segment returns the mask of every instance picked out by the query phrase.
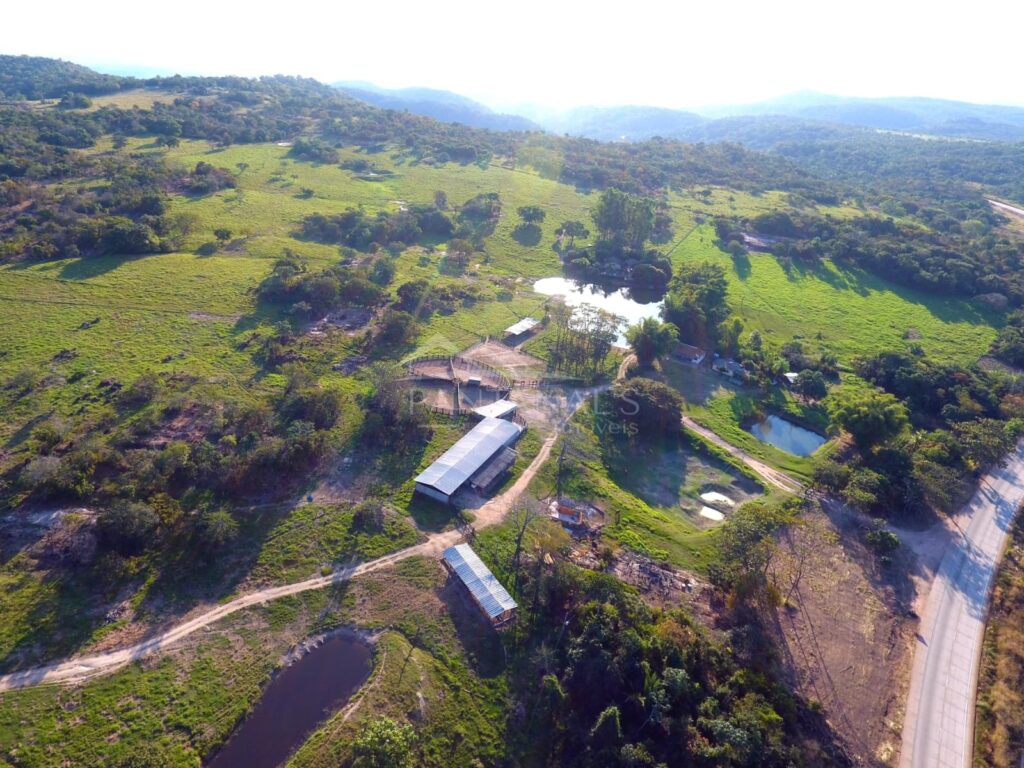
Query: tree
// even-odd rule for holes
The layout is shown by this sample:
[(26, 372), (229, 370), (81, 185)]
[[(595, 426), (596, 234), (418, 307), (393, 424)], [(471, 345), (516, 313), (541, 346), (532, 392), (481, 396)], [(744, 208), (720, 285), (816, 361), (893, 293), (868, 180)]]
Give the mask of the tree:
[(743, 322), (738, 318), (734, 316), (731, 320), (727, 320), (720, 324), (717, 333), (720, 347), (725, 354), (732, 356), (737, 356), (740, 352), (740, 339), (743, 329)]
[(461, 272), (465, 270), (469, 264), (475, 249), (471, 242), (463, 238), (457, 238), (450, 241), (445, 259), (447, 264), (451, 265), (453, 271)]
[(593, 220), (603, 238), (613, 239), (617, 237), (623, 239), (635, 249), (640, 249), (653, 231), (656, 205), (653, 200), (634, 196), (611, 187), (603, 192), (592, 214)]
[(232, 232), (230, 229), (222, 228), (218, 228), (214, 230), (214, 235), (219, 242), (224, 243), (232, 238)]
[(729, 310), (726, 300), (728, 285), (723, 267), (707, 261), (697, 265), (683, 264), (672, 280), (663, 304), (662, 317), (676, 326), (682, 339), (698, 345), (713, 344), (717, 341), (720, 326), (728, 316)]
[(97, 526), (101, 542), (123, 555), (134, 555), (140, 553), (149, 545), (153, 543), (153, 535), (159, 523), (159, 519), (155, 511), (147, 505), (135, 502), (119, 501), (97, 514)]
[(517, 213), (525, 224), (530, 225), (534, 225), (542, 223), (546, 217), (546, 212), (540, 206), (534, 205), (521, 206), (517, 209)]
[(806, 398), (814, 400), (818, 400), (826, 396), (828, 392), (828, 385), (823, 375), (820, 371), (805, 369), (798, 374), (794, 387), (799, 394)]
[(212, 551), (219, 551), (224, 549), (237, 538), (239, 528), (237, 522), (227, 510), (219, 509), (203, 515), (200, 525), (203, 546)]
[(548, 304), (548, 317), (554, 332), (554, 341), (549, 353), (551, 363), (561, 369), (589, 376), (596, 375), (603, 365), (616, 339), (623, 320), (617, 316), (589, 305), (570, 308), (562, 300), (554, 299)]
[(405, 312), (398, 310), (387, 309), (383, 314), (380, 320), (377, 331), (377, 341), (387, 346), (400, 346), (411, 340), (418, 333), (418, 324), (413, 316)]
[(851, 434), (858, 446), (863, 450), (869, 449), (900, 433), (908, 423), (907, 409), (891, 394), (875, 391), (853, 391), (848, 388), (844, 388), (833, 394), (829, 407), (830, 418)]
[(439, 190), (434, 192), (434, 206), (439, 210), (446, 210), (448, 206), (448, 197), (446, 191)]
[(512, 567), (514, 576), (512, 595), (519, 595), (521, 559), (525, 539), (528, 532), (534, 522), (542, 517), (544, 511), (538, 501), (531, 499), (524, 499), (514, 505), (509, 516), (514, 534), (514, 550), (512, 560)]
[(709, 572), (712, 582), (721, 588), (729, 591), (740, 601), (754, 597), (759, 601), (768, 596), (770, 586), (768, 576), (778, 548), (776, 533), (784, 526), (795, 521), (796, 502), (777, 504), (760, 501), (753, 501), (741, 506), (717, 529), (715, 542), (718, 557)]
[(954, 425), (954, 433), (963, 453), (976, 467), (985, 468), (1003, 462), (1021, 434), (1021, 422), (1015, 419), (1007, 423), (996, 419), (980, 419), (975, 421), (961, 423)]
[(677, 392), (664, 384), (647, 378), (637, 377), (615, 383), (610, 391), (611, 405), (610, 416), (624, 426), (627, 433), (632, 437), (637, 436), (644, 440), (656, 439), (666, 435), (678, 435), (681, 431), (681, 420), (684, 400)]
[(558, 237), (569, 237), (569, 249), (573, 248), (576, 237), (584, 238), (588, 237), (590, 233), (583, 223), (577, 220), (570, 220), (562, 223), (555, 233)]
[(671, 352), (678, 340), (678, 330), (674, 325), (660, 321), (656, 318), (643, 318), (640, 322), (627, 328), (625, 335), (634, 352), (641, 367), (648, 367), (658, 358)]
[(399, 725), (388, 717), (380, 717), (364, 724), (353, 743), (354, 760), (352, 765), (356, 768), (412, 768), (414, 759), (413, 748), (415, 741), (415, 733), (410, 725), (406, 724)]

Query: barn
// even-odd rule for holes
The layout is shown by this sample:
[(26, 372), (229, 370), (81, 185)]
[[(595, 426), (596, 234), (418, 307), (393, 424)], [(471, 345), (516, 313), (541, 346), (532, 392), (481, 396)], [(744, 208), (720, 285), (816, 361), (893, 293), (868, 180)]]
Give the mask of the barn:
[(486, 417), (414, 479), (417, 492), (444, 503), (449, 503), (457, 491), (472, 480), (479, 477), (481, 486), (493, 485), (496, 474), (487, 471), (492, 462), (497, 461), (507, 468), (512, 464), (508, 461), (510, 453), (514, 462), (515, 452), (510, 448), (518, 440), (523, 428), (515, 422), (492, 417)]
[(467, 590), (477, 606), (494, 628), (499, 628), (507, 624), (514, 618), (518, 605), (504, 587), (468, 544), (460, 544), (444, 550), (443, 562), (448, 572), (458, 578)]

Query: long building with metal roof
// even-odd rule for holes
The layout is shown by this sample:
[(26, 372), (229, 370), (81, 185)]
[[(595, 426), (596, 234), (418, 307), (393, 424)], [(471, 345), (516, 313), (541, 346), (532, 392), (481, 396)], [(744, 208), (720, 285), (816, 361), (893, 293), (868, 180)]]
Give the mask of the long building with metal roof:
[(522, 428), (514, 422), (486, 416), (475, 427), (414, 479), (416, 491), (447, 504), (453, 495), (505, 448), (510, 447), (520, 436)]
[(459, 544), (446, 549), (443, 554), (443, 561), (448, 570), (459, 578), (469, 592), (474, 601), (493, 626), (501, 626), (512, 619), (518, 606), (513, 598), (468, 544)]

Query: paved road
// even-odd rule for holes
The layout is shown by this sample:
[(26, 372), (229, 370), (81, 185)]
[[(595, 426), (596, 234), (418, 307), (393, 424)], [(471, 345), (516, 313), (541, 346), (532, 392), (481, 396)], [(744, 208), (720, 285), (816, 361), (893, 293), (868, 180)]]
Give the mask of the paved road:
[[(375, 571), (401, 560), (418, 555), (436, 557), (446, 548), (459, 542), (463, 534), (458, 529), (431, 535), (422, 543), (329, 575), (291, 584), (274, 587), (247, 594), (198, 615), (144, 641), (125, 648), (100, 654), (75, 658), (40, 667), (0, 676), (0, 692), (48, 683), (71, 683), (112, 671), (127, 663), (160, 652), (196, 631), (240, 610), (278, 598), (341, 583), (354, 577)], [(474, 511), (473, 527), (477, 529), (500, 523), (547, 458), (558, 435), (557, 431), (545, 441), (533, 461), (511, 487)]]
[(973, 732), (978, 669), (991, 584), (1013, 515), (1024, 500), (1024, 442), (1002, 467), (984, 477), (977, 492), (955, 520), (962, 534), (953, 541), (942, 560), (926, 602), (916, 648), (902, 739), (901, 768), (970, 768), (973, 761)]

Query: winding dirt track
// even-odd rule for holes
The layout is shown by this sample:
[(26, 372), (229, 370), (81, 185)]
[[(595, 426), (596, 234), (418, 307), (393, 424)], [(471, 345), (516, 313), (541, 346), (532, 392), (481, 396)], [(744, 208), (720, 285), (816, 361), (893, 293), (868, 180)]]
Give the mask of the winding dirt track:
[[(83, 656), (35, 668), (0, 676), (0, 692), (50, 683), (71, 683), (109, 672), (138, 659), (161, 652), (188, 635), (240, 610), (286, 596), (323, 588), (381, 569), (394, 563), (417, 555), (436, 557), (446, 548), (459, 542), (463, 534), (456, 529), (431, 535), (421, 543), (334, 573), (300, 582), (265, 589), (242, 596), (216, 607), (137, 644), (121, 649), (90, 656)], [(536, 457), (511, 487), (474, 511), (474, 528), (478, 529), (500, 523), (548, 457), (558, 433), (546, 439)]]
[[(761, 477), (768, 484), (788, 493), (799, 494), (804, 490), (804, 486), (792, 477), (756, 459), (749, 454), (724, 440), (712, 431), (701, 425), (688, 416), (683, 415), (681, 419), (683, 426), (708, 441), (721, 448), (743, 463)], [(636, 362), (635, 354), (629, 354), (623, 360), (618, 369), (617, 380), (621, 380), (625, 378), (630, 367)]]
[(684, 415), (682, 419), (683, 426), (692, 431), (721, 448), (742, 462), (756, 473), (770, 485), (789, 493), (798, 494), (804, 490), (804, 486), (798, 481), (786, 474), (769, 466), (729, 443), (710, 430), (702, 426), (690, 418)]

